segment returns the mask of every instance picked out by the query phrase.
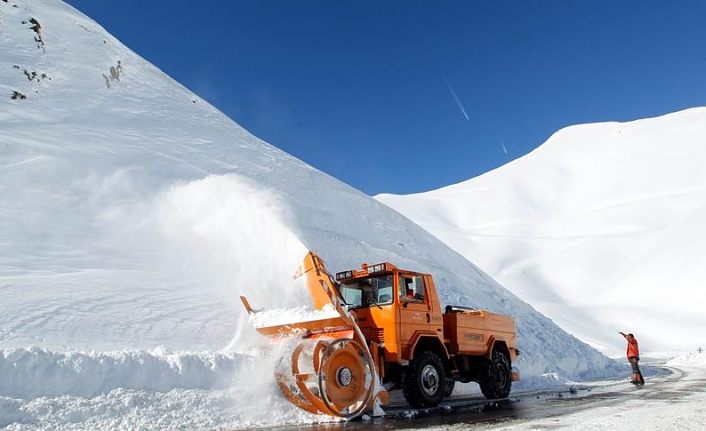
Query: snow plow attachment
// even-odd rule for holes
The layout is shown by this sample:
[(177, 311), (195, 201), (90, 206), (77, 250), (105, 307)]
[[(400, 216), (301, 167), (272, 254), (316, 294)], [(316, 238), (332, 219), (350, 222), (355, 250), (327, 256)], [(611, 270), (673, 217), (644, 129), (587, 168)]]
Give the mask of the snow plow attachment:
[[(291, 356), (282, 358), (275, 374), (279, 389), (289, 401), (300, 408), (314, 414), (325, 414), (350, 420), (374, 408), (377, 397), (386, 397), (386, 392), (381, 389), (379, 375), (363, 334), (352, 316), (340, 301), (333, 278), (326, 270), (324, 263), (315, 253), (309, 251), (294, 278), (306, 277), (307, 286), (316, 311), (313, 320), (255, 327), (259, 333), (280, 341), (295, 340)], [(246, 298), (240, 297), (248, 313), (254, 315), (258, 313), (250, 305)]]

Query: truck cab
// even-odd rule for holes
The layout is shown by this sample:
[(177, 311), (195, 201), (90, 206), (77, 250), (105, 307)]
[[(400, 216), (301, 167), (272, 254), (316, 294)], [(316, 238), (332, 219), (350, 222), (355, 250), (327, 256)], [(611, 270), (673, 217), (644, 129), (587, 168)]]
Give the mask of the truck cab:
[(368, 340), (384, 344), (385, 361), (390, 362), (403, 363), (411, 358), (410, 351), (423, 334), (438, 339), (443, 335), (443, 321), (440, 304), (430, 275), (411, 271), (401, 270), (388, 262), (369, 266), (364, 264), (361, 271), (347, 271), (336, 274), (341, 296), (356, 318), (358, 324)]
[(506, 398), (509, 394), (511, 381), (520, 378), (510, 368), (519, 353), (515, 346), (515, 328), (512, 319), (489, 312), (458, 307), (447, 307), (447, 313), (443, 313), (432, 275), (401, 269), (390, 263), (386, 262), (373, 265), (363, 264), (360, 270), (339, 271), (335, 277), (339, 295), (347, 305), (366, 339), (384, 383), (391, 389), (401, 388), (410, 404), (416, 406), (434, 406), (451, 393), (455, 381), (466, 382), (477, 381), (487, 398)]

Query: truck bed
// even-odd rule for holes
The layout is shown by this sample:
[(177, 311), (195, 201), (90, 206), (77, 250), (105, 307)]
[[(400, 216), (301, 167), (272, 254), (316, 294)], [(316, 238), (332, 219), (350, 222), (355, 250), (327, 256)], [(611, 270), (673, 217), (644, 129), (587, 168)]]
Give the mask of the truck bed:
[(510, 349), (515, 349), (515, 324), (511, 318), (486, 311), (476, 310), (455, 310), (443, 314), (444, 338), (449, 341), (450, 353), (455, 354), (483, 355), (488, 351), (494, 340), (504, 340)]

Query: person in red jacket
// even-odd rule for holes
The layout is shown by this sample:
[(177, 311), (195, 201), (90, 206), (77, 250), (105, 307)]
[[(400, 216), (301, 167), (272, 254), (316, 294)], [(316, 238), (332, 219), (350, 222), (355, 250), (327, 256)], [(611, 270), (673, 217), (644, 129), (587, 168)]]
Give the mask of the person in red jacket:
[(632, 376), (631, 383), (638, 385), (644, 384), (644, 379), (639, 368), (638, 361), (639, 363), (639, 351), (638, 342), (632, 333), (626, 334), (622, 332), (618, 332), (628, 341), (627, 350), (627, 356), (628, 360), (631, 365), (632, 369)]

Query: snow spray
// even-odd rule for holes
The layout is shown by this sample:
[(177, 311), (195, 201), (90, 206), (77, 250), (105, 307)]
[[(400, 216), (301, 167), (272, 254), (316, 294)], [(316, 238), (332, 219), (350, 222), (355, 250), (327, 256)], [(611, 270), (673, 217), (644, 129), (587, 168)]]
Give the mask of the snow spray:
[[(303, 309), (311, 306), (304, 278), (294, 279), (293, 275), (308, 251), (288, 227), (286, 207), (275, 194), (243, 178), (233, 175), (211, 176), (174, 187), (162, 195), (158, 207), (161, 232), (173, 246), (172, 254), (180, 257), (223, 293), (235, 296), (246, 295), (255, 308), (280, 309)], [(234, 371), (231, 384), (234, 407), (245, 423), (263, 421), (261, 407), (266, 402), (272, 415), (289, 420), (310, 422), (311, 416), (293, 406), (280, 395), (274, 377), (274, 371), (282, 357), (290, 357), (293, 346), (282, 343), (273, 345), (270, 340), (254, 332), (243, 307), (238, 307), (232, 311), (240, 316), (232, 340), (223, 350), (243, 353), (258, 358), (253, 361), (242, 361)]]
[[(275, 194), (235, 175), (211, 176), (174, 187), (162, 195), (158, 206), (160, 230), (172, 246), (171, 255), (180, 258), (179, 264), (186, 264), (222, 293), (236, 298), (242, 295), (247, 296), (255, 307), (278, 308), (288, 308), (306, 305), (309, 298), (302, 280), (294, 280), (293, 275), (308, 251), (286, 224), (286, 209)], [(242, 316), (229, 348), (237, 350), (246, 340), (242, 338), (245, 333), (253, 333), (246, 319), (244, 308), (238, 307), (232, 311)]]

